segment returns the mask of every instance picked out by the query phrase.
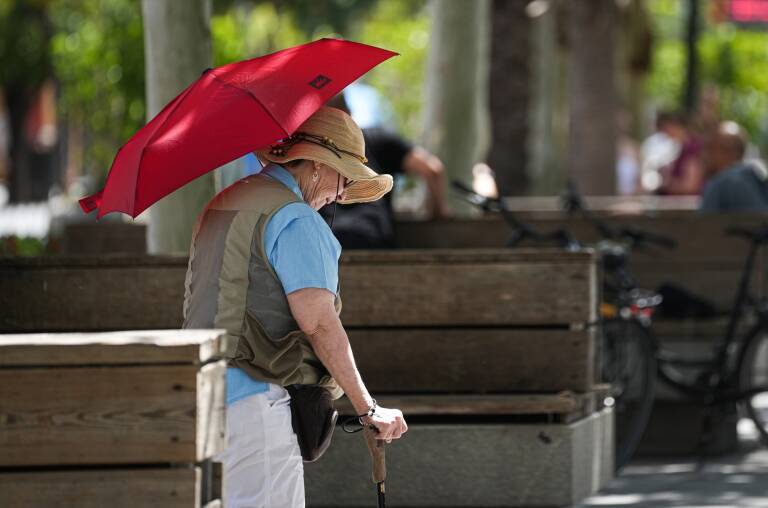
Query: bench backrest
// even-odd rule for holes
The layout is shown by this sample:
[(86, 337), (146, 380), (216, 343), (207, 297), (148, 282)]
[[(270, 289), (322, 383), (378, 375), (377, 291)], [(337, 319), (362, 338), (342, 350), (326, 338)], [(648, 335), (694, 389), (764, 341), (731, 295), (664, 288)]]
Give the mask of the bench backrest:
[[(585, 324), (595, 320), (598, 296), (594, 256), (591, 252), (569, 253), (556, 250), (453, 250), (353, 252), (344, 255), (341, 266), (342, 317), (361, 369), (371, 389), (380, 392), (444, 392), (459, 393), (527, 391), (589, 390), (594, 380), (594, 340)], [(132, 257), (0, 259), (0, 332), (133, 330), (180, 327), (186, 261), (183, 257)]]

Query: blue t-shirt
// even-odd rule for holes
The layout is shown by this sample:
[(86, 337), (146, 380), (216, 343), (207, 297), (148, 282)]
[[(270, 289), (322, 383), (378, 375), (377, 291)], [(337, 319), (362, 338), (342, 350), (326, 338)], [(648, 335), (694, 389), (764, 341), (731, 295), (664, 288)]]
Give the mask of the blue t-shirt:
[(752, 161), (738, 164), (712, 177), (705, 187), (699, 209), (704, 212), (745, 212), (750, 211), (763, 212), (768, 211), (768, 181), (766, 181), (765, 169), (757, 166), (758, 162)]
[[(312, 208), (303, 201), (286, 205), (272, 216), (265, 229), (264, 246), (269, 261), (279, 278), (286, 294), (305, 288), (322, 288), (336, 294), (338, 287), (338, 262), (341, 251), (341, 247), (325, 220)], [(265, 392), (268, 388), (267, 383), (251, 379), (245, 372), (238, 368), (230, 367), (227, 371), (227, 405), (253, 394)], [(296, 181), (288, 171), (274, 163), (264, 168), (262, 173), (282, 183), (299, 197), (303, 197)]]

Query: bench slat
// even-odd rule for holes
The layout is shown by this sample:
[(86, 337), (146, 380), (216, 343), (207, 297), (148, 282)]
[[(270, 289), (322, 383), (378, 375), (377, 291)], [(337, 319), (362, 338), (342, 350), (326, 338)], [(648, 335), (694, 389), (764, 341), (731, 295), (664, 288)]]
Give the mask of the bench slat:
[(36, 466), (95, 464), (189, 463), (212, 456), (223, 448), (225, 364), (223, 360), (202, 367), (191, 365), (108, 367), (0, 368), (0, 466)]
[(152, 364), (197, 364), (221, 357), (226, 350), (228, 339), (223, 330), (150, 330), (101, 333), (35, 334), (20, 334), (0, 335), (0, 368), (18, 366), (89, 365)]
[[(566, 325), (592, 321), (596, 307), (595, 267), (591, 253), (566, 253), (555, 250), (515, 252), (498, 249), (489, 251), (411, 252), (359, 252), (346, 256), (341, 266), (340, 280), (344, 305), (342, 320), (348, 326)], [(69, 259), (0, 260), (0, 332), (59, 332), (177, 328), (181, 327), (186, 257), (145, 257), (136, 258)]]
[(395, 265), (342, 265), (340, 277), (343, 303), (342, 320), (347, 326), (451, 326), (492, 325), (499, 326), (584, 323), (593, 319), (596, 307), (595, 268), (591, 258), (582, 259), (582, 263), (475, 263), (420, 265), (403, 264)]
[[(376, 399), (382, 407), (393, 407), (402, 410), (405, 416), (439, 416), (462, 415), (484, 416), (499, 415), (534, 415), (549, 414), (566, 415), (586, 410), (587, 413), (594, 411), (595, 393), (584, 393), (563, 392), (556, 394), (515, 394), (493, 395), (382, 395)], [(336, 401), (336, 407), (342, 415), (348, 416), (356, 414), (346, 397)]]
[(563, 390), (588, 391), (594, 382), (594, 343), (592, 330), (492, 329), (470, 328), (466, 329), (352, 329), (348, 331), (357, 364), (369, 389), (376, 393), (451, 392), (508, 392), (512, 391), (553, 392)]
[(200, 469), (191, 468), (147, 468), (143, 469), (58, 471), (0, 473), (0, 506), (32, 508), (68, 507), (89, 508), (126, 508), (160, 506), (164, 508), (188, 508), (196, 506), (200, 484)]

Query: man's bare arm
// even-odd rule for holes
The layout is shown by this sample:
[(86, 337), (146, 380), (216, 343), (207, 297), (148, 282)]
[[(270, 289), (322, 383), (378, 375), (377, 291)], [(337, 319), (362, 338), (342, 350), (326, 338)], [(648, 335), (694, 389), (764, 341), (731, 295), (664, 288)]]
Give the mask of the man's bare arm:
[[(291, 311), (300, 328), (304, 332), (318, 357), (349, 398), (357, 414), (361, 415), (367, 413), (374, 403), (366, 388), (356, 366), (348, 337), (334, 308), (334, 295), (325, 289), (315, 288), (306, 288), (290, 293), (287, 298)], [(380, 439), (398, 439), (408, 428), (400, 411), (395, 409), (379, 408), (376, 416), (368, 420), (379, 429)]]

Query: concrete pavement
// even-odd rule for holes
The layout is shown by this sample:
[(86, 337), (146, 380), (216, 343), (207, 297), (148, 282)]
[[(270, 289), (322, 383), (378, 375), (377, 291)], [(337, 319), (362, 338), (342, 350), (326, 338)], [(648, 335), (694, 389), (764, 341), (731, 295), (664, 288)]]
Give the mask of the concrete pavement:
[(768, 448), (760, 447), (752, 435), (743, 435), (739, 452), (728, 456), (708, 458), (701, 462), (693, 458), (683, 458), (640, 460), (631, 464), (600, 494), (589, 498), (574, 508), (704, 508), (768, 508)]

